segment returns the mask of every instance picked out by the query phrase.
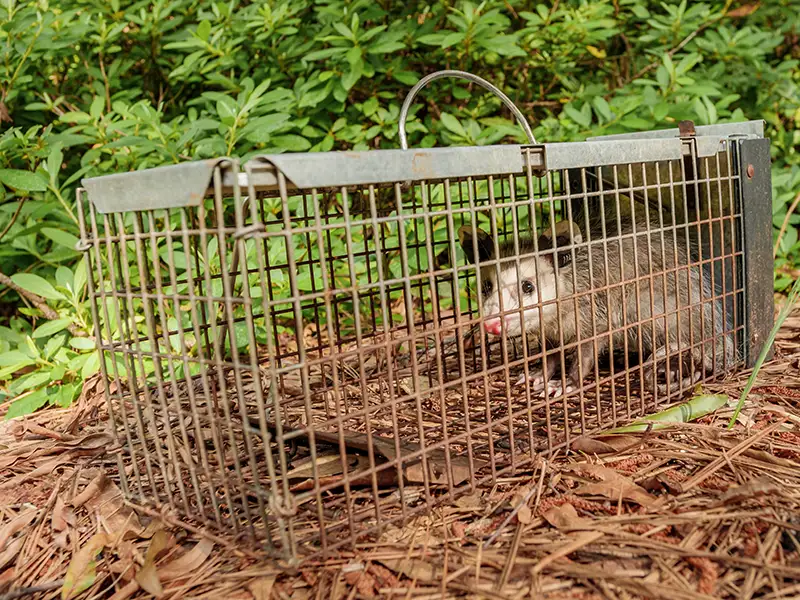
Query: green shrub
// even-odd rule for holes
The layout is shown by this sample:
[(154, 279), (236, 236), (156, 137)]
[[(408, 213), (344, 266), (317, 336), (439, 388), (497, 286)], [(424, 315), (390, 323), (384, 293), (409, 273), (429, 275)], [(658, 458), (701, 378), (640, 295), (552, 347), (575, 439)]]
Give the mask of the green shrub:
[[(18, 397), (9, 414), (21, 414), (48, 403), (67, 405), (79, 394), (81, 381), (99, 367), (90, 342), (91, 318), (86, 305), (86, 275), (74, 247), (78, 234), (74, 196), (80, 178), (220, 155), (248, 158), (256, 153), (399, 147), (397, 125), (400, 105), (410, 86), (424, 74), (446, 67), (468, 70), (495, 82), (528, 116), (538, 141), (580, 140), (590, 135), (667, 127), (687, 118), (699, 124), (765, 118), (773, 148), (775, 237), (800, 189), (800, 68), (800, 0), (750, 4), (723, 2), (669, 4), (644, 0), (569, 0), (548, 5), (512, 0), (409, 2), (362, 0), (154, 0), (9, 0), (0, 7), (0, 276), (7, 318), (0, 330), (0, 381), (5, 398)], [(414, 107), (408, 128), (411, 146), (492, 144), (525, 140), (498, 100), (452, 79), (430, 85)], [(798, 275), (800, 210), (791, 215), (778, 247), (776, 288), (785, 290)], [(38, 303), (21, 297), (21, 289), (40, 296)]]

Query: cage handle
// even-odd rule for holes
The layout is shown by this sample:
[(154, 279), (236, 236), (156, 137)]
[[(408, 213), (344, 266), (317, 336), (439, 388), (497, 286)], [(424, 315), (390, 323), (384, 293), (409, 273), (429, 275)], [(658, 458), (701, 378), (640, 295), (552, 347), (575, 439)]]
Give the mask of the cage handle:
[(418, 92), (430, 82), (445, 77), (453, 77), (469, 80), (490, 91), (500, 98), (505, 105), (513, 114), (526, 135), (530, 144), (537, 144), (529, 124), (523, 114), (507, 95), (495, 86), (482, 78), (470, 73), (458, 70), (442, 70), (430, 74), (424, 77), (412, 87), (405, 99), (399, 117), (399, 133), (401, 148), (407, 150), (408, 146), (405, 128), (406, 119), (413, 101)]

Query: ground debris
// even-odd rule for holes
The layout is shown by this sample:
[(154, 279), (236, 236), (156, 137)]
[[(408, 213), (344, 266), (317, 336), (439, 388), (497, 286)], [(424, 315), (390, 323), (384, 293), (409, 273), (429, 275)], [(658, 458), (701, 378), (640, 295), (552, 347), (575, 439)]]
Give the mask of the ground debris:
[[(105, 597), (119, 600), (144, 598), (219, 597), (261, 600), (317, 598), (662, 598), (669, 600), (701, 598), (796, 597), (800, 591), (800, 398), (798, 384), (800, 314), (798, 310), (778, 337), (781, 358), (764, 366), (736, 429), (724, 429), (732, 412), (723, 408), (696, 423), (674, 424), (667, 429), (622, 435), (573, 438), (570, 449), (516, 470), (513, 475), (442, 503), (432, 511), (416, 513), (405, 522), (387, 522), (406, 508), (426, 502), (426, 491), (417, 481), (437, 482), (444, 454), (422, 469), (422, 463), (406, 467), (404, 492), (383, 488), (397, 484), (392, 478), (375, 482), (385, 494), (382, 534), (295, 570), (248, 552), (245, 548), (210, 535), (199, 523), (188, 530), (177, 526), (167, 512), (142, 511), (124, 501), (119, 482), (115, 443), (108, 433), (105, 403), (96, 401), (102, 387), (93, 379), (75, 409), (44, 411), (21, 421), (0, 423), (0, 593), (44, 599)], [(335, 451), (321, 452), (316, 468), (326, 477), (338, 477), (364, 459), (358, 435), (347, 437), (348, 457), (343, 464)], [(742, 372), (704, 390), (737, 398), (748, 376)], [(297, 460), (292, 484), (302, 486), (311, 476), (310, 467)], [(374, 517), (375, 510), (354, 490), (350, 501), (360, 504), (364, 521)], [(397, 446), (384, 442), (377, 458), (390, 460)], [(341, 492), (330, 491), (331, 511), (340, 510)], [(446, 486), (431, 486), (431, 497), (444, 493)]]

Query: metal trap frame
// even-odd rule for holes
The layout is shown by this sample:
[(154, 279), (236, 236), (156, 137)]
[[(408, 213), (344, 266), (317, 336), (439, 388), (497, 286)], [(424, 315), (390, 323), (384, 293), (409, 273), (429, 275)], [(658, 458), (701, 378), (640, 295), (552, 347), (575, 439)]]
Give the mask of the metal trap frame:
[[(645, 374), (663, 364), (685, 369), (680, 353), (699, 352), (714, 364), (699, 380), (706, 383), (755, 362), (772, 324), (771, 190), (769, 140), (763, 138), (763, 121), (607, 136), (574, 143), (536, 143), (524, 118), (508, 99), (487, 82), (457, 71), (426, 76), (409, 94), (401, 114), (401, 150), (262, 155), (243, 164), (226, 157), (88, 179), (78, 193), (81, 235), (111, 427), (121, 446), (119, 469), (123, 492), (133, 503), (170, 512), (204, 530), (292, 562), (389, 534), (393, 524), (531, 465), (537, 456), (565, 448), (577, 438), (648, 414), (686, 396), (694, 384), (666, 379), (666, 391), (645, 387)], [(617, 213), (645, 208), (654, 216), (647, 229), (631, 235), (601, 220), (608, 235), (567, 246), (573, 254), (594, 246), (604, 257), (642, 234), (649, 248), (675, 254), (659, 271), (636, 270), (631, 280), (599, 282), (580, 294), (613, 302), (649, 288), (650, 309), (616, 330), (595, 320), (591, 336), (554, 346), (532, 336), (490, 338), (482, 334), (480, 280), (483, 267), (504, 268), (497, 257), (476, 265), (466, 260), (458, 242), (458, 228), (484, 229), (494, 244), (537, 236), (565, 217), (585, 224), (607, 204)], [(513, 111), (531, 144), (406, 150), (404, 123), (413, 96), (432, 79), (450, 75), (467, 78), (498, 94)], [(573, 351), (583, 343), (595, 347), (597, 362), (577, 389), (556, 395), (534, 389), (529, 376), (539, 362), (556, 361), (563, 380)], [(672, 316), (654, 309), (656, 289), (705, 272), (713, 292), (677, 305)], [(646, 331), (672, 326), (692, 329), (661, 355), (645, 352)], [(562, 310), (584, 311), (577, 291), (550, 301)], [(528, 247), (504, 259), (514, 267), (547, 251)], [(694, 235), (698, 252), (679, 256), (675, 248)], [(715, 352), (720, 337), (735, 345), (734, 355)], [(702, 317), (721, 313), (723, 326), (709, 329)], [(611, 347), (604, 361), (597, 342), (605, 337)]]

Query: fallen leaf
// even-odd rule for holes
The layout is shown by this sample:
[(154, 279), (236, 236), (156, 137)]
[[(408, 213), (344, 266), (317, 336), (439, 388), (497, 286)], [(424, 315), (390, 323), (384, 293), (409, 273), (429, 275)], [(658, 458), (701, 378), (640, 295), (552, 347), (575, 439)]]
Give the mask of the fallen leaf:
[(783, 489), (773, 480), (766, 476), (762, 476), (743, 484), (730, 488), (721, 495), (720, 500), (722, 503), (736, 502), (758, 496), (773, 494), (781, 491)]
[(109, 536), (105, 533), (97, 533), (89, 539), (85, 545), (74, 555), (68, 566), (61, 592), (61, 600), (69, 600), (89, 588), (94, 582), (96, 578), (96, 557), (109, 542)]
[(68, 538), (68, 531), (65, 530), (60, 532), (55, 533), (52, 537), (53, 543), (58, 547), (66, 551), (69, 547)]
[(53, 531), (58, 532), (64, 531), (67, 527), (66, 514), (67, 508), (62, 497), (58, 496), (55, 501), (51, 516), (51, 524)]
[(483, 500), (482, 494), (479, 492), (462, 496), (456, 499), (455, 504), (458, 508), (475, 510), (483, 508), (486, 504)]
[(260, 577), (251, 581), (247, 586), (253, 596), (254, 600), (269, 600), (272, 590), (276, 580), (276, 576), (274, 575)]
[(618, 452), (634, 446), (641, 439), (634, 436), (618, 435), (598, 435), (596, 436), (582, 436), (576, 439), (572, 445), (572, 449), (577, 452), (582, 452), (588, 454), (596, 454), (598, 455)]
[(574, 506), (567, 502), (559, 506), (555, 506), (546, 511), (542, 516), (549, 524), (558, 529), (567, 531), (571, 530), (590, 529), (592, 525), (590, 521), (579, 516)]
[(54, 445), (50, 448), (54, 452), (72, 450), (80, 450), (91, 451), (99, 449), (112, 444), (114, 440), (111, 435), (104, 433), (92, 433), (82, 437), (64, 441)]
[[(448, 485), (446, 456), (443, 450), (435, 450), (427, 454), (428, 475), (427, 480), (432, 484)], [(470, 479), (470, 471), (469, 458), (465, 456), (450, 456), (451, 473), (454, 487), (460, 485)], [(407, 465), (403, 471), (406, 480), (411, 483), (424, 483), (426, 479), (422, 460)], [(488, 463), (473, 458), (474, 471), (477, 471)]]
[(27, 422), (23, 424), (24, 429), (30, 433), (53, 439), (60, 441), (70, 441), (75, 438), (69, 434), (54, 431), (34, 423), (30, 422)]
[[(363, 597), (372, 598), (376, 596), (376, 583), (372, 575), (364, 570), (360, 570), (358, 571), (350, 571), (344, 574), (344, 578), (347, 583), (355, 588), (358, 593)], [(292, 595), (293, 600), (296, 596), (296, 594)]]
[[(312, 462), (310, 457), (302, 463), (300, 463), (293, 469), (286, 473), (286, 479), (293, 480), (312, 478), (314, 474), (314, 469), (316, 466), (316, 472), (318, 477), (322, 477), (343, 474), (341, 455), (337, 452), (334, 454), (317, 454), (316, 461)], [(359, 455), (347, 455), (345, 463), (350, 471), (359, 466)]]
[(394, 572), (399, 573), (411, 579), (415, 579), (420, 582), (438, 582), (441, 578), (441, 571), (430, 562), (424, 560), (412, 558), (406, 559), (386, 559), (377, 561)]
[(106, 480), (105, 472), (101, 471), (86, 487), (83, 491), (72, 499), (71, 504), (75, 509), (81, 506), (100, 492), (104, 487)]
[(419, 531), (427, 531), (428, 533), (425, 537), (425, 544), (430, 548), (440, 546), (444, 544), (444, 539), (435, 533), (438, 529), (441, 522), (428, 515), (423, 515), (408, 522), (402, 529), (388, 523), (379, 539), (380, 544), (392, 545), (401, 543), (408, 544), (414, 539), (419, 545), (420, 541)]
[(24, 536), (13, 540), (9, 543), (7, 548), (2, 552), (0, 552), (0, 571), (6, 567), (6, 566), (11, 560), (16, 558), (25, 540)]
[(166, 581), (183, 577), (200, 567), (205, 562), (214, 546), (214, 542), (207, 539), (201, 539), (193, 548), (181, 556), (164, 565), (159, 571), (159, 576), (161, 580)]
[(142, 567), (137, 573), (135, 577), (136, 582), (147, 592), (154, 596), (159, 597), (164, 593), (155, 564), (155, 562), (159, 554), (168, 547), (169, 540), (169, 536), (165, 530), (161, 529), (152, 536)]
[(389, 589), (399, 587), (399, 581), (396, 575), (391, 571), (382, 565), (375, 563), (370, 563), (368, 569), (371, 574), (376, 578), (378, 589)]
[(633, 501), (643, 506), (649, 506), (656, 502), (656, 498), (649, 494), (642, 488), (614, 470), (600, 465), (588, 464), (572, 465), (571, 470), (579, 471), (601, 481), (584, 484), (573, 492), (579, 495), (601, 495), (616, 502), (621, 498)]
[(39, 511), (35, 508), (31, 508), (13, 518), (0, 529), (0, 551), (4, 550), (6, 544), (8, 540), (34, 520)]
[(108, 528), (118, 540), (124, 539), (131, 532), (142, 537), (147, 537), (142, 532), (143, 527), (140, 522), (137, 515), (129, 507), (125, 505), (121, 490), (111, 481), (102, 490), (98, 495), (94, 495), (85, 502), (85, 508), (92, 513), (98, 513)]
[(21, 474), (8, 480), (0, 485), (0, 489), (4, 489), (16, 487), (29, 480), (37, 478), (45, 475), (49, 475), (59, 466), (64, 463), (68, 462), (73, 458), (72, 453), (65, 453), (54, 457), (50, 458), (39, 465), (30, 472)]
[(641, 481), (639, 485), (648, 492), (661, 492), (665, 491), (674, 495), (679, 495), (683, 491), (666, 477), (662, 473), (654, 476), (648, 477)]

